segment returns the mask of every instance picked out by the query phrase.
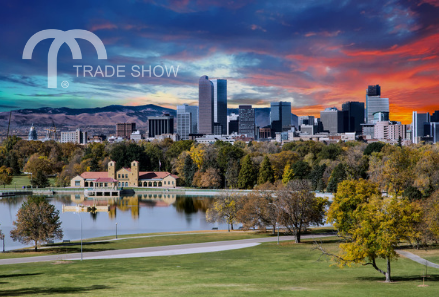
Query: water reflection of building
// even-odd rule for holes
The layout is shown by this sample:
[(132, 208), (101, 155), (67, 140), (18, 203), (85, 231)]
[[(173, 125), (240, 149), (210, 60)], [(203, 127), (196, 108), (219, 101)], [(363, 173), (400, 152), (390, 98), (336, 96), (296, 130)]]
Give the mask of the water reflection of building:
[(107, 211), (110, 219), (115, 219), (117, 215), (117, 211), (125, 212), (129, 211), (133, 219), (137, 220), (139, 216), (139, 207), (168, 207), (175, 204), (177, 200), (177, 194), (165, 193), (159, 193), (150, 193), (138, 194), (134, 196), (120, 197), (87, 197), (83, 194), (71, 194), (70, 199), (75, 205), (62, 207), (68, 211), (75, 211), (79, 207), (82, 209), (89, 209), (95, 207), (101, 212)]

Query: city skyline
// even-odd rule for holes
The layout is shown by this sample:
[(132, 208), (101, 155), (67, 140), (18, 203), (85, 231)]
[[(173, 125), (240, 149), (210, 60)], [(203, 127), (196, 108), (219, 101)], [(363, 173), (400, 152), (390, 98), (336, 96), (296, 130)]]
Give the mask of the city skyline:
[[(223, 2), (218, 0), (207, 4), (190, 1), (168, 1), (160, 2), (151, 0), (141, 3), (109, 3), (82, 1), (41, 6), (31, 1), (16, 1), (3, 5), (0, 15), (0, 22), (3, 28), (14, 28), (13, 32), (5, 29), (0, 31), (0, 36), (4, 42), (0, 58), (3, 67), (0, 71), (0, 111), (28, 108), (51, 107), (101, 107), (109, 104), (134, 105), (155, 104), (172, 108), (185, 103), (193, 105), (198, 101), (197, 77), (204, 74), (228, 80), (228, 105), (233, 109), (244, 103), (256, 107), (269, 107), (271, 102), (288, 101), (292, 103), (292, 112), (298, 115), (318, 115), (325, 107), (338, 106), (347, 101), (363, 101), (367, 85), (381, 84), (383, 97), (390, 98), (391, 120), (411, 123), (411, 111), (430, 112), (439, 109), (436, 98), (439, 91), (437, 59), (438, 54), (439, 2), (433, 0), (411, 1), (388, 1), (385, 5), (378, 1), (359, 2), (355, 1), (332, 2), (322, 1), (293, 4), (289, 1), (277, 1), (275, 5), (262, 1)], [(70, 84), (69, 88), (47, 89), (47, 56), (50, 40), (42, 41), (35, 48), (32, 60), (22, 60), (23, 48), (29, 38), (38, 31), (46, 29), (70, 30), (75, 29), (89, 30), (101, 38), (108, 52), (108, 62), (97, 60), (96, 51), (87, 41), (78, 40), (83, 56), (82, 64), (88, 64), (94, 67), (107, 64), (148, 65), (172, 64), (180, 66), (177, 78), (127, 78), (76, 77), (71, 52), (66, 45), (61, 46), (58, 56), (58, 81), (67, 80)]]

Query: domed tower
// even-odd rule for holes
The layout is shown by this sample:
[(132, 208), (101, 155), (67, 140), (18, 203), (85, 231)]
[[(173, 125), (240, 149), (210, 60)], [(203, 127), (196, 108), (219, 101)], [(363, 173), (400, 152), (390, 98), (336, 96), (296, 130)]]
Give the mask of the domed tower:
[(28, 140), (30, 141), (32, 140), (36, 141), (38, 139), (36, 130), (33, 124), (32, 125), (29, 132), (28, 136)]
[(131, 167), (130, 182), (130, 186), (132, 186), (137, 187), (139, 184), (139, 163), (138, 161), (135, 161), (131, 162)]
[(115, 179), (116, 179), (116, 162), (114, 161), (110, 161), (108, 164), (108, 177)]

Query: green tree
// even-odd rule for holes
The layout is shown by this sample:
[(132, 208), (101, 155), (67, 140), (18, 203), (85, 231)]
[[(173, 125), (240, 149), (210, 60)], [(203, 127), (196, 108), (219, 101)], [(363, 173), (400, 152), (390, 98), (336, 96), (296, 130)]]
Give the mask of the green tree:
[(55, 206), (49, 204), (44, 197), (36, 196), (31, 196), (22, 205), (17, 214), (17, 220), (13, 222), (14, 227), (10, 233), (12, 240), (27, 244), (33, 241), (35, 251), (37, 251), (38, 245), (53, 239), (62, 239), (63, 233), (59, 216), (59, 211), (55, 209)]
[(252, 189), (256, 183), (257, 181), (257, 171), (253, 162), (250, 156), (251, 155), (246, 155), (242, 160), (241, 170), (240, 170), (238, 178), (238, 187), (241, 189)]
[(185, 186), (188, 187), (192, 186), (194, 176), (198, 169), (198, 167), (196, 163), (194, 162), (193, 161), (190, 155), (188, 154), (185, 159), (183, 170), (184, 179), (185, 183)]
[(239, 173), (240, 169), (239, 160), (234, 161), (230, 160), (226, 171), (225, 174), (226, 187), (229, 188), (237, 188), (238, 186)]
[(260, 168), (258, 178), (258, 183), (259, 185), (267, 183), (267, 182), (272, 183), (275, 181), (273, 168), (272, 167), (269, 158), (266, 156), (265, 156), (260, 166)]
[(335, 193), (337, 192), (337, 188), (338, 184), (347, 178), (344, 164), (340, 163), (334, 168), (334, 169), (331, 174), (328, 184), (327, 189), (328, 192)]
[(31, 183), (33, 187), (44, 188), (50, 186), (50, 182), (49, 181), (46, 174), (42, 171), (37, 171), (35, 175), (35, 176), (32, 177)]
[(381, 152), (382, 148), (386, 145), (382, 142), (373, 142), (368, 145), (364, 151), (364, 155), (370, 156), (373, 152), (377, 152), (377, 153)]
[[(340, 244), (341, 253), (333, 258), (340, 266), (356, 264), (370, 265), (385, 276), (387, 282), (391, 282), (391, 261), (399, 256), (395, 250), (402, 241), (408, 238), (414, 238), (418, 236), (415, 229), (416, 224), (420, 222), (422, 212), (421, 208), (405, 199), (399, 199), (391, 197), (383, 198), (380, 193), (377, 185), (363, 180), (357, 181), (345, 181), (340, 184), (339, 189), (329, 210), (327, 220), (337, 228), (340, 236), (344, 237), (344, 242)], [(375, 261), (380, 258), (386, 260), (386, 270), (380, 269)]]
[(310, 177), (312, 190), (323, 191), (326, 187), (323, 178), (324, 173), (327, 167), (325, 163), (321, 165), (315, 165), (312, 170), (309, 177)]
[(12, 169), (4, 165), (0, 167), (0, 185), (4, 185), (4, 189), (6, 185), (10, 185), (13, 179), (12, 175), (13, 171)]
[(311, 168), (308, 163), (305, 162), (301, 160), (299, 160), (292, 165), (292, 167), (294, 174), (294, 179), (308, 179), (311, 171)]

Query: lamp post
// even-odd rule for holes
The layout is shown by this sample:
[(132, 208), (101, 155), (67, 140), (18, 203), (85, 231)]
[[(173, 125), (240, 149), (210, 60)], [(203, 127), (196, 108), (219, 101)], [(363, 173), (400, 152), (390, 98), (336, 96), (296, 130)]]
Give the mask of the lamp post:
[(115, 225), (116, 225), (116, 240), (118, 238), (117, 235), (117, 221)]
[[(277, 230), (278, 228), (277, 233), (277, 243), (279, 246), (279, 223), (277, 223)], [(279, 208), (276, 204), (272, 203), (268, 203), (275, 206), (276, 208), (276, 212), (278, 216), (278, 214)], [(274, 225), (273, 228), (275, 228)]]
[(2, 239), (3, 250), (3, 254), (5, 251), (5, 235), (4, 234), (0, 234), (0, 238)]
[(79, 210), (78, 208), (78, 212), (75, 213), (78, 214), (78, 215), (80, 219), (80, 233), (81, 249), (81, 262), (83, 259), (83, 251), (82, 236), (82, 219), (79, 212)]

